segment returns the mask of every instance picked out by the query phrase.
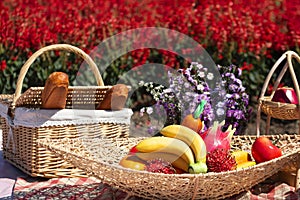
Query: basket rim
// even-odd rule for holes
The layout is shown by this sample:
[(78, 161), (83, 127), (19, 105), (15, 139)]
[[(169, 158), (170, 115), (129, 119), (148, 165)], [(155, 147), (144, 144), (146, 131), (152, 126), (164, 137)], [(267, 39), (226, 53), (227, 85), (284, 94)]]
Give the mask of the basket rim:
[(259, 102), (264, 105), (275, 108), (279, 108), (294, 109), (299, 108), (299, 105), (297, 104), (286, 103), (280, 102), (276, 102), (271, 100), (271, 96), (265, 96), (260, 98), (259, 97)]
[[(84, 89), (109, 89), (113, 87), (113, 85), (108, 85), (100, 86), (94, 85), (90, 85), (88, 86), (69, 86), (68, 88), (69, 90)], [(0, 99), (2, 98), (6, 99), (4, 98), (12, 98), (14, 97), (14, 93), (10, 93), (12, 94), (0, 94)], [(40, 90), (44, 88), (43, 86), (36, 86), (34, 87), (30, 87), (25, 91), (30, 90), (31, 90), (35, 91)], [(129, 90), (130, 90), (133, 88), (129, 85), (126, 85)]]
[[(100, 86), (94, 85), (90, 85), (88, 86), (70, 86), (69, 85), (68, 90), (85, 89), (109, 89), (113, 87), (113, 85), (108, 85)], [(34, 87), (30, 87), (26, 90), (40, 90), (44, 88), (43, 86), (38, 86)], [(129, 90), (131, 90), (131, 86), (130, 85), (126, 85)], [(2, 94), (5, 95), (7, 94)]]

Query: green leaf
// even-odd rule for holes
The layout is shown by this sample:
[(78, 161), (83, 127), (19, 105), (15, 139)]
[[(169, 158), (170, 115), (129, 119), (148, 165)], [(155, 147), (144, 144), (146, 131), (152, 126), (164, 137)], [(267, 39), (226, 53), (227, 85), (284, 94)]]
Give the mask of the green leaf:
[(255, 73), (251, 73), (249, 74), (249, 78), (252, 82), (256, 82), (256, 78), (254, 74)]

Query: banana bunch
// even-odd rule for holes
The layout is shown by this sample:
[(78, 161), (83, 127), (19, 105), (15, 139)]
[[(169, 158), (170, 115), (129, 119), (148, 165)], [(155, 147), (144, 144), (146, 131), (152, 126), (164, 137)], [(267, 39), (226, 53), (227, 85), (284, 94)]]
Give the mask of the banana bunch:
[(200, 135), (191, 129), (181, 125), (170, 125), (165, 127), (160, 131), (163, 136), (159, 136), (147, 138), (139, 142), (136, 146), (137, 151), (136, 156), (145, 161), (157, 158), (161, 158), (171, 163), (175, 167), (183, 170), (190, 173), (207, 173), (206, 158), (206, 146), (203, 140)]

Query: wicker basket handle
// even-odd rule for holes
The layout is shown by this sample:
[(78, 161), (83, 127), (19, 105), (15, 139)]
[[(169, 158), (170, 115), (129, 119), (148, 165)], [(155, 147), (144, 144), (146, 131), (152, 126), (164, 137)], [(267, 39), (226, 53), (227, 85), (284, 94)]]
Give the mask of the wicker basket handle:
[[(278, 59), (271, 69), (268, 75), (267, 76), (265, 81), (259, 98), (257, 114), (256, 127), (257, 136), (261, 135), (260, 134), (260, 131), (259, 126), (260, 128), (261, 110), (261, 104), (262, 104), (261, 100), (264, 96), (268, 86), (271, 78), (275, 71), (284, 60), (286, 59), (287, 61), (282, 69), (275, 82), (272, 90), (271, 97), (272, 98), (279, 85), (280, 82), (287, 70), (288, 68), (291, 75), (291, 76), (295, 89), (298, 99), (299, 105), (300, 107), (300, 93), (299, 86), (292, 63), (292, 59), (295, 58), (300, 64), (300, 58), (298, 54), (293, 51), (287, 51)], [(267, 132), (268, 132), (270, 121), (270, 116), (268, 116), (267, 121), (266, 133)], [(299, 127), (299, 135), (300, 133), (300, 125)], [(299, 120), (299, 126), (300, 124), (300, 118)], [(300, 112), (299, 115), (300, 117)]]
[(93, 72), (96, 78), (97, 84), (100, 86), (104, 86), (104, 83), (100, 73), (96, 65), (89, 55), (79, 48), (76, 47), (68, 44), (55, 44), (53, 45), (47, 46), (40, 49), (33, 54), (32, 55), (25, 63), (21, 69), (17, 82), (16, 88), (14, 96), (12, 105), (14, 106), (18, 98), (20, 97), (23, 83), (26, 74), (29, 68), (39, 56), (48, 51), (57, 50), (63, 50), (68, 51), (74, 53), (84, 59), (87, 63)]

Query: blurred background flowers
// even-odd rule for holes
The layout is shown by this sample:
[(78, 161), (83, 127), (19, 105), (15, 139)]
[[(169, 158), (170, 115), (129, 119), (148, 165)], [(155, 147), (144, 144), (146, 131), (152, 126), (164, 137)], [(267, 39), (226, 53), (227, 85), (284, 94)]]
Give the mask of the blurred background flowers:
[[(162, 27), (178, 31), (192, 38), (204, 47), (221, 71), (223, 81), (227, 88), (225, 93), (221, 93), (224, 101), (220, 102), (213, 111), (208, 103), (202, 116), (204, 120), (211, 120), (226, 111), (227, 123), (234, 123), (236, 127), (243, 127), (248, 117), (248, 104), (255, 103), (266, 76), (274, 62), (287, 50), (293, 50), (299, 53), (300, 35), (300, 3), (295, 0), (196, 0), (157, 0), (112, 0), (108, 1), (76, 0), (65, 1), (55, 0), (1, 0), (0, 5), (0, 91), (4, 94), (9, 94), (14, 92), (18, 75), (22, 66), (32, 53), (47, 45), (58, 43), (66, 43), (74, 45), (82, 49), (88, 53), (105, 39), (124, 31), (137, 28), (148, 27)], [(187, 79), (189, 84), (187, 89), (193, 93), (181, 92), (186, 102), (191, 102), (190, 106), (182, 105), (181, 110), (177, 107), (178, 103), (170, 101), (166, 105), (166, 100), (179, 91), (177, 83), (181, 78), (170, 76), (171, 85), (170, 92), (161, 89), (159, 98), (155, 98), (165, 108), (169, 117), (180, 111), (184, 115), (194, 109), (198, 101), (203, 98), (209, 98), (206, 92), (216, 92), (203, 83), (199, 77), (189, 71), (192, 66), (200, 70), (200, 76), (208, 66), (201, 66), (187, 62), (177, 55), (171, 52), (159, 49), (136, 49), (113, 61), (102, 75), (106, 85), (115, 84), (121, 75), (138, 66), (147, 63), (160, 63), (179, 71)], [(49, 52), (38, 59), (29, 70), (24, 81), (23, 88), (43, 85), (48, 75), (54, 71), (63, 71), (69, 74), (71, 81), (75, 79), (82, 60), (74, 55), (63, 52)], [(144, 94), (146, 88), (142, 88), (136, 94), (132, 96), (131, 107), (136, 110), (154, 104), (154, 99)], [(286, 85), (290, 84), (290, 78), (284, 78), (282, 82)], [(181, 49), (188, 53), (191, 49)], [(224, 105), (229, 109), (221, 110)], [(299, 66), (295, 72), (299, 74)]]

